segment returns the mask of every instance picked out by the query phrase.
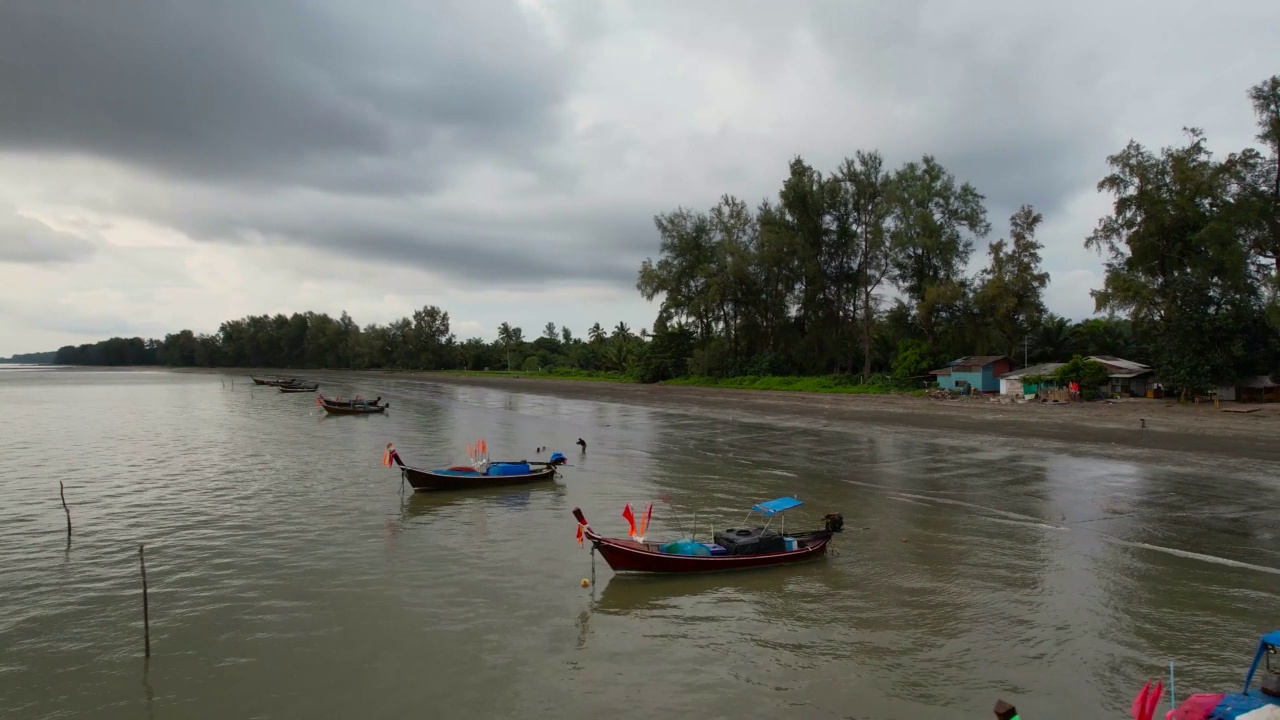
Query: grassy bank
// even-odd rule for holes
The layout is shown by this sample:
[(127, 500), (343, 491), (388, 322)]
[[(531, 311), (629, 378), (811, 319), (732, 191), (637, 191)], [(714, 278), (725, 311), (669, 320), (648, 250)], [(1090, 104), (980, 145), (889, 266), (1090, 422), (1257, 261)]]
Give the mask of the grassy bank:
[(692, 376), (665, 381), (666, 385), (736, 389), (869, 395), (903, 394), (922, 395), (924, 390), (905, 389), (896, 385), (874, 382), (860, 383), (848, 378), (833, 376), (806, 377), (802, 376), (748, 376), (721, 378)]
[(492, 370), (475, 371), (463, 370), (449, 370), (435, 371), (431, 374), (449, 375), (467, 377), (546, 379), (609, 382), (634, 382), (620, 373), (615, 372), (560, 368), (546, 371), (514, 371)]
[[(721, 378), (713, 377), (690, 376), (663, 381), (664, 385), (733, 389), (867, 395), (923, 395), (923, 390), (904, 389), (900, 386), (883, 382), (860, 383), (850, 378), (834, 376), (746, 376)], [(636, 381), (620, 373), (562, 368), (553, 370), (537, 372), (525, 371), (465, 371), (461, 370), (441, 371), (435, 374), (482, 378), (547, 379), (631, 383)]]

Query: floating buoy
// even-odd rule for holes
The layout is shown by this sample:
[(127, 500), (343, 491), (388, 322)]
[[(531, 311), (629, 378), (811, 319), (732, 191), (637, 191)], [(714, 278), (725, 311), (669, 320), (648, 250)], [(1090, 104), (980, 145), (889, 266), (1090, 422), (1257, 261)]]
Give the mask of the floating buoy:
[(587, 578), (583, 578), (581, 581), (581, 586), (585, 588), (590, 586), (590, 582)]

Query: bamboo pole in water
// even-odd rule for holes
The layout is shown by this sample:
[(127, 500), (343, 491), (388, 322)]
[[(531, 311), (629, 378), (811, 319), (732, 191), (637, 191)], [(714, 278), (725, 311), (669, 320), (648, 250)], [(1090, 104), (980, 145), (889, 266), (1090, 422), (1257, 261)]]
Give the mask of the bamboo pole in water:
[(149, 617), (148, 594), (144, 554), (144, 545), (140, 543), (139, 550), (139, 554), (143, 592), (142, 596), (143, 600), (144, 630), (144, 656), (149, 658), (151, 653), (149, 627)]
[(72, 525), (69, 510), (65, 498), (65, 490), (63, 482), (59, 481), (60, 489), (60, 494), (62, 505), (66, 514), (67, 526), (67, 537), (69, 543), (72, 533)]

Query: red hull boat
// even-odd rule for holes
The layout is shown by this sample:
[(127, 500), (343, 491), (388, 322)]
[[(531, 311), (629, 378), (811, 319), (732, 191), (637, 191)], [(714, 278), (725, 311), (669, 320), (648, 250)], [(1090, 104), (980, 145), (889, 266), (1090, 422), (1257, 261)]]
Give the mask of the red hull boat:
[[(753, 569), (805, 562), (825, 556), (833, 535), (843, 530), (843, 517), (837, 514), (826, 515), (824, 529), (773, 535), (785, 549), (768, 552), (751, 552), (747, 547), (727, 549), (718, 543), (695, 543), (688, 541), (665, 543), (619, 538), (604, 537), (591, 528), (581, 510), (575, 507), (573, 513), (579, 524), (581, 536), (592, 543), (612, 569), (619, 573), (651, 573), (674, 574), (718, 572)], [(757, 504), (753, 509), (770, 517), (801, 503), (788, 498)], [(770, 537), (767, 528), (726, 529), (729, 538), (736, 534), (752, 538)], [(686, 548), (696, 544), (709, 549), (706, 554), (687, 554), (673, 551), (672, 547), (682, 543)], [(786, 500), (786, 507), (770, 510), (770, 504)], [(713, 548), (723, 554), (711, 554)], [(717, 533), (717, 541), (721, 540), (721, 533)]]

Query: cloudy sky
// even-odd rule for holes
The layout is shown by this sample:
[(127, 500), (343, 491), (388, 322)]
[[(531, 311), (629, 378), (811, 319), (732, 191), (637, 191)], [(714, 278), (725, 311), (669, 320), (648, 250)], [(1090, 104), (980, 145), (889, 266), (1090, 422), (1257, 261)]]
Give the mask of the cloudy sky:
[(386, 322), (429, 303), (448, 309), (457, 335), (490, 337), (504, 320), (535, 334), (549, 320), (582, 333), (592, 322), (648, 327), (656, 311), (633, 288), (639, 262), (657, 251), (652, 215), (680, 206), (708, 207), (724, 192), (755, 201), (775, 194), (793, 154), (827, 170), (858, 149), (879, 148), (893, 165), (929, 152), (986, 195), (997, 238), (1020, 202), (1041, 210), (1051, 309), (1078, 319), (1090, 315), (1101, 264), (1081, 243), (1108, 204), (1094, 189), (1109, 155), (1131, 138), (1156, 146), (1178, 141), (1183, 125), (1202, 126), (1221, 153), (1250, 144), (1255, 130), (1245, 90), (1280, 70), (1280, 3), (1149, 1), (1077, 3), (879, 1), (645, 0), (398, 1), (288, 0), (15, 0), (0, 7), (0, 356), (121, 335), (159, 336), (184, 327), (212, 333), (222, 320), (254, 313), (348, 310), (359, 323)]

